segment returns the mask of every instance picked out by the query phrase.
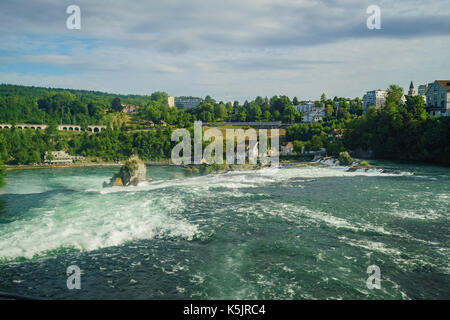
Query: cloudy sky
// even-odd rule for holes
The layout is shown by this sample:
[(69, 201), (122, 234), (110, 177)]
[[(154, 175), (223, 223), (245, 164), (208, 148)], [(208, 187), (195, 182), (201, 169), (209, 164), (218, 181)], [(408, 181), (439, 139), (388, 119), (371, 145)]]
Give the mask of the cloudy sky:
[[(270, 96), (284, 94), (301, 99), (318, 99), (323, 91), (330, 97), (339, 96), (356, 97), (371, 89), (385, 88), (393, 83), (407, 87), (412, 79), (417, 84), (450, 78), (450, 5), (449, 0), (404, 0), (400, 1), (384, 0), (132, 0), (0, 0), (0, 83), (98, 90), (119, 93), (149, 94), (160, 89), (172, 95), (212, 96), (218, 100), (226, 101), (252, 99), (257, 96)], [(369, 5), (378, 5), (381, 9), (381, 30), (369, 30), (366, 26), (367, 15), (366, 10)], [(81, 8), (81, 30), (66, 29), (67, 7), (74, 4)]]

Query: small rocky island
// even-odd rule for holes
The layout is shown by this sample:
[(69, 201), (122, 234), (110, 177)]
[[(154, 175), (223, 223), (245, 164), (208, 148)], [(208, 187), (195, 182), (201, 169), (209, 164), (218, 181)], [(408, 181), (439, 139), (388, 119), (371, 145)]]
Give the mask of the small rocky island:
[[(119, 172), (114, 174), (109, 183), (105, 182), (103, 183), (103, 187), (122, 186), (136, 186), (140, 182), (147, 181), (146, 176), (146, 167), (144, 163), (135, 156), (131, 156), (125, 163), (121, 168)], [(151, 179), (148, 180), (151, 181)]]

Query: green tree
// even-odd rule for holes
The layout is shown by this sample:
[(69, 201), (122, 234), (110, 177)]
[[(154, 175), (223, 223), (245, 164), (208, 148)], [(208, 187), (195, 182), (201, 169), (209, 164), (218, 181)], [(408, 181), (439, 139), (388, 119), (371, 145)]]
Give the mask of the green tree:
[(291, 105), (293, 104), (290, 104), (286, 106), (283, 111), (283, 118), (282, 120), (287, 123), (292, 123), (296, 120), (295, 119), (299, 117), (298, 111)]
[(220, 121), (225, 121), (227, 117), (228, 113), (227, 111), (227, 107), (222, 103), (220, 104), (216, 104), (214, 107), (214, 108), (215, 119), (222, 120)]
[(360, 98), (358, 97), (351, 101), (349, 110), (350, 114), (352, 114), (360, 116), (363, 114), (363, 104)]
[(426, 110), (425, 102), (422, 96), (407, 96), (406, 99), (406, 108), (408, 112), (412, 117), (414, 119), (425, 119), (427, 115)]
[(123, 108), (122, 105), (121, 101), (119, 97), (115, 97), (111, 102), (111, 109), (116, 112), (121, 112)]
[(157, 91), (153, 93), (152, 94), (150, 97), (151, 100), (156, 101), (167, 101), (168, 97), (168, 94), (164, 92), (160, 91)]
[(293, 144), (294, 146), (294, 151), (299, 154), (300, 154), (305, 146), (305, 142), (304, 141), (300, 141), (296, 140), (296, 142), (295, 140)]
[(246, 121), (247, 119), (247, 114), (245, 110), (242, 110), (238, 115), (238, 121)]
[(324, 144), (323, 143), (323, 139), (318, 135), (314, 135), (311, 140), (310, 142), (309, 149), (314, 151), (318, 150), (322, 148)]
[(325, 110), (325, 114), (327, 119), (329, 119), (333, 116), (334, 110), (332, 105), (328, 104), (327, 103)]
[(265, 112), (264, 110), (263, 117), (263, 121), (267, 121), (266, 122), (271, 120), (271, 114), (267, 109)]
[(345, 152), (340, 152), (338, 158), (340, 165), (349, 165), (353, 163), (354, 159), (350, 156), (348, 152), (344, 151)]
[(397, 85), (390, 85), (387, 91), (386, 104), (386, 106), (394, 106), (401, 105), (402, 101), (401, 100), (403, 96), (403, 88)]
[(345, 149), (342, 144), (341, 141), (333, 141), (329, 143), (328, 142), (326, 149), (328, 155), (331, 156), (336, 156), (340, 154), (341, 152), (345, 151)]

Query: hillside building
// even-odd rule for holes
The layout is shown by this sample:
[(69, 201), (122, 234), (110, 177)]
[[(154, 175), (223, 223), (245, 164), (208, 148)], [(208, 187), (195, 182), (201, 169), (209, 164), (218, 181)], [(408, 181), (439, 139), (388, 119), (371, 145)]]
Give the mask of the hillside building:
[(364, 111), (362, 112), (366, 113), (369, 107), (374, 106), (377, 110), (385, 105), (387, 95), (387, 91), (378, 89), (379, 90), (375, 90), (369, 91), (364, 95), (363, 99)]
[(426, 93), (426, 103), (427, 111), (430, 115), (441, 116), (450, 116), (450, 80), (435, 80), (429, 87)]

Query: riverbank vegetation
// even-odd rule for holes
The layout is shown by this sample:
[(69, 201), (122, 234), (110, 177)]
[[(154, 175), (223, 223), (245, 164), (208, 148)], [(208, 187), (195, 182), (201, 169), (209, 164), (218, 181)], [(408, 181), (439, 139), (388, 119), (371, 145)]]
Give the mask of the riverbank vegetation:
[(427, 114), (423, 98), (419, 96), (408, 96), (406, 102), (402, 103), (403, 89), (395, 85), (389, 86), (385, 107), (378, 109), (370, 107), (365, 115), (336, 117), (327, 121), (307, 124), (303, 123), (294, 124), (286, 129), (286, 141), (293, 141), (295, 152), (314, 151), (325, 148), (328, 155), (337, 156), (344, 151), (370, 154), (376, 158), (396, 160), (418, 161), (435, 163), (450, 166), (450, 146), (449, 142), (450, 122), (450, 117), (435, 117)]
[(317, 151), (324, 147), (329, 155), (337, 156), (341, 152), (346, 150), (340, 138), (349, 121), (344, 119), (334, 119), (326, 122), (304, 123), (294, 124), (286, 129), (286, 141), (293, 141), (294, 148), (294, 152), (301, 153), (303, 149), (305, 151)]
[(347, 166), (352, 164), (354, 160), (349, 154), (348, 152), (344, 151), (345, 152), (340, 152), (338, 158), (340, 165)]
[(0, 159), (5, 163), (13, 165), (39, 163), (43, 162), (44, 152), (49, 151), (64, 150), (73, 155), (78, 155), (89, 157), (93, 162), (110, 161), (119, 161), (128, 159), (133, 153), (138, 154), (141, 159), (146, 160), (157, 160), (170, 158), (172, 143), (170, 139), (172, 130), (169, 126), (155, 130), (139, 132), (128, 132), (120, 130), (114, 130), (108, 129), (97, 134), (69, 134), (65, 132), (53, 132), (49, 130), (42, 131), (29, 129), (21, 130), (15, 128), (0, 130)]
[(0, 187), (2, 187), (6, 184), (5, 183), (4, 179), (6, 175), (6, 171), (5, 166), (4, 166), (2, 161), (0, 159)]
[(412, 160), (437, 163), (450, 166), (450, 149), (449, 140), (450, 118), (429, 116), (426, 112), (423, 99), (418, 96), (408, 97), (405, 105), (401, 101), (403, 89), (397, 86), (391, 86), (388, 91), (386, 106), (377, 110), (371, 107), (366, 114), (347, 123), (343, 139), (343, 144), (347, 150), (371, 150), (374, 157), (395, 160)]

